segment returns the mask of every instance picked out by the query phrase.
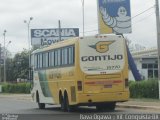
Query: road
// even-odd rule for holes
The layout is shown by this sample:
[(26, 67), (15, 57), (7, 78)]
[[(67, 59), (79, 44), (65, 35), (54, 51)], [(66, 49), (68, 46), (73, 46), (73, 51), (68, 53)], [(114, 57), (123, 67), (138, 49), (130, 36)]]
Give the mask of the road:
[[(12, 119), (12, 120), (52, 120), (78, 120), (82, 119), (85, 120), (87, 119), (86, 117), (88, 116), (88, 119), (91, 118), (97, 120), (100, 118), (96, 117), (98, 118), (94, 117), (97, 115), (97, 116), (101, 114), (102, 115), (109, 115), (113, 114), (117, 116), (124, 114), (156, 114), (160, 113), (160, 111), (154, 110), (145, 110), (141, 109), (141, 110), (130, 108), (115, 108), (117, 109), (113, 112), (101, 112), (97, 111), (94, 107), (82, 107), (78, 108), (75, 112), (70, 113), (64, 112), (61, 111), (59, 106), (46, 106), (47, 108), (43, 110), (41, 110), (37, 108), (37, 104), (29, 100), (22, 100), (10, 98), (0, 98), (0, 115), (1, 113), (0, 120), (6, 120), (6, 119), (3, 119), (8, 116), (12, 118)], [(17, 119), (13, 119), (14, 118), (16, 118)], [(11, 119), (7, 119), (9, 120), (11, 120)], [(17, 114), (18, 116), (16, 116)], [(86, 114), (87, 116), (85, 116)], [(15, 117), (19, 117), (17, 118)], [(118, 120), (120, 120), (119, 118)]]

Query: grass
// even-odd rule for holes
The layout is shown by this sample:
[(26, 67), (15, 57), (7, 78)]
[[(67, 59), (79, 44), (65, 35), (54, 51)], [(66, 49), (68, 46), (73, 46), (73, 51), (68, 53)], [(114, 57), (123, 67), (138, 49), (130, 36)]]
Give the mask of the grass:
[(144, 102), (160, 102), (160, 99), (156, 99), (148, 98), (130, 98), (131, 101), (135, 101)]

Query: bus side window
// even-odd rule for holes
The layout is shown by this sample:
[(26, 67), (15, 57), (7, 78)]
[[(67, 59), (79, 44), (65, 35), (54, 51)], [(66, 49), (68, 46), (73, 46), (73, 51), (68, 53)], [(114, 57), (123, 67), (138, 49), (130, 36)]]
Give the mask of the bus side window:
[(58, 49), (58, 60), (57, 58), (58, 62), (58, 66), (61, 66), (61, 49)]
[(39, 55), (35, 54), (34, 59), (34, 67), (36, 70), (38, 66), (37, 65), (38, 60), (37, 62), (37, 56)]
[(58, 64), (58, 52), (59, 51), (55, 50), (55, 66), (59, 65)]
[(42, 68), (42, 64), (43, 62), (42, 57), (42, 53), (40, 53), (39, 61), (40, 59), (39, 64), (39, 68)]
[(68, 63), (68, 48), (63, 48), (62, 51), (62, 65), (67, 65)]
[(41, 67), (46, 68), (48, 67), (48, 52), (45, 53), (43, 53), (43, 57), (42, 62), (43, 60), (43, 66)]
[(52, 52), (50, 50), (49, 55), (49, 64), (48, 62), (50, 68), (52, 66), (51, 61), (52, 63)]
[(42, 67), (45, 68), (46, 66), (46, 53), (43, 53), (42, 55), (42, 59), (43, 63), (42, 61)]
[(40, 67), (40, 54), (38, 54), (37, 57), (37, 69), (41, 68)]
[(49, 59), (48, 61), (49, 57), (49, 53), (47, 51), (46, 56), (45, 60), (46, 58), (45, 62), (46, 60), (46, 67), (49, 67)]
[(68, 51), (69, 55), (68, 53), (69, 59), (68, 63), (69, 62), (68, 64), (72, 65), (73, 63), (74, 65), (74, 46), (70, 46), (69, 49), (69, 53)]

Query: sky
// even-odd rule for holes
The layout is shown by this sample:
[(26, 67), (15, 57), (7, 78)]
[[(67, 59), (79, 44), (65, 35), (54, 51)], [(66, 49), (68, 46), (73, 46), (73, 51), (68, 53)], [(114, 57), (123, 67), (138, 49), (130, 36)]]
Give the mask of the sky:
[[(0, 21), (0, 43), (4, 46), (4, 40), (3, 33), (6, 29), (6, 41), (7, 49), (13, 54), (20, 52), (24, 49), (28, 49), (28, 40), (27, 36), (28, 34), (27, 29), (27, 25), (24, 20), (28, 21), (30, 17), (34, 17), (30, 24), (30, 28), (33, 29), (58, 28), (58, 20), (61, 20), (61, 28), (80, 28), (80, 36), (82, 36), (83, 25), (82, 20), (82, 4), (81, 0), (0, 0), (0, 16), (1, 14)], [(131, 6), (132, 26), (132, 34), (124, 34), (124, 36), (128, 38), (131, 42), (139, 44), (148, 48), (157, 47), (156, 23), (155, 14), (155, 7), (142, 14), (136, 17), (135, 16), (151, 7), (155, 5), (155, 0), (131, 0)], [(97, 0), (84, 0), (85, 14), (84, 13), (85, 25), (85, 36), (98, 34), (98, 29), (97, 6)], [(9, 44), (8, 43), (9, 41), (13, 41)]]

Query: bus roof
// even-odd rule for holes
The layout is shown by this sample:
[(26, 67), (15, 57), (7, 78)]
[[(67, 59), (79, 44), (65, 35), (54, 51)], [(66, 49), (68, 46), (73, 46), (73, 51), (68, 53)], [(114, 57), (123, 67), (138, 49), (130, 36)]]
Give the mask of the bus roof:
[(98, 34), (94, 36), (77, 37), (76, 37), (64, 40), (53, 44), (49, 46), (45, 46), (36, 50), (33, 51), (32, 54), (39, 53), (39, 52), (48, 51), (54, 48), (64, 47), (62, 46), (64, 46), (73, 44), (80, 39), (89, 39), (98, 38), (99, 39), (109, 37), (117, 38), (118, 37), (122, 37), (122, 35), (107, 34), (104, 34), (100, 35), (102, 34)]
[(57, 48), (62, 47), (68, 45), (74, 44), (75, 42), (79, 40), (79, 37), (77, 37), (68, 39), (58, 42), (57, 42), (49, 46), (45, 46), (40, 48), (33, 51), (32, 54), (39, 53), (39, 52), (48, 51), (54, 48)]

